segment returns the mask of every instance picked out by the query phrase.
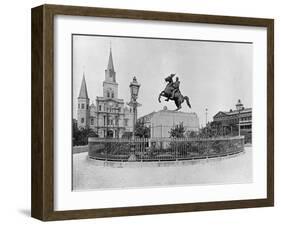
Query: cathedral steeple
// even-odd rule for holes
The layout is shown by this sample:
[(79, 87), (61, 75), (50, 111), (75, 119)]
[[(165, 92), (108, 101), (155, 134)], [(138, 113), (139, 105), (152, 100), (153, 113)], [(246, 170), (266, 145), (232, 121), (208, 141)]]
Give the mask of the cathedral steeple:
[(113, 64), (112, 51), (110, 46), (110, 53), (108, 63), (107, 70), (109, 70), (113, 72), (114, 72), (114, 65)]
[(105, 77), (105, 81), (110, 82), (114, 82), (114, 83), (116, 82), (116, 78), (115, 76), (116, 74), (114, 68), (113, 62), (112, 51), (111, 47), (110, 45), (110, 50), (108, 62), (107, 69), (104, 71), (106, 72), (105, 75), (106, 75)]
[(85, 78), (85, 74), (83, 72), (83, 77), (78, 98), (77, 118), (78, 128), (87, 128), (89, 125), (89, 119), (90, 113), (89, 104), (89, 100), (87, 90), (86, 82)]
[(77, 98), (81, 98), (88, 99), (88, 96), (86, 82), (84, 72), (83, 74), (83, 77), (80, 90), (79, 97)]
[(110, 44), (110, 49), (108, 62), (107, 67), (105, 71), (105, 79), (103, 83), (103, 97), (108, 98), (118, 98), (118, 84), (116, 81), (116, 73), (114, 69), (112, 53), (111, 45)]

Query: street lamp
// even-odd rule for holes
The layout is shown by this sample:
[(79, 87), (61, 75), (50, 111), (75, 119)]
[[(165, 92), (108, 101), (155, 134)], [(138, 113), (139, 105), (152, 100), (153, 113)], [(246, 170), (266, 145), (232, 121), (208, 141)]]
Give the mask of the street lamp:
[(238, 114), (239, 112), (238, 117), (238, 132), (239, 138), (241, 134), (240, 127), (240, 108), (239, 110)]
[(137, 81), (136, 77), (134, 76), (132, 81), (129, 86), (130, 87), (131, 97), (131, 101), (128, 103), (127, 104), (131, 107), (133, 108), (133, 140), (135, 139), (135, 129), (137, 118), (137, 107), (141, 106), (137, 101), (140, 85)]
[(132, 83), (131, 81), (129, 88), (130, 87), (131, 94), (131, 98), (133, 101), (137, 101), (135, 100), (137, 99), (140, 86), (140, 85), (137, 81), (136, 77), (134, 75), (133, 79)]

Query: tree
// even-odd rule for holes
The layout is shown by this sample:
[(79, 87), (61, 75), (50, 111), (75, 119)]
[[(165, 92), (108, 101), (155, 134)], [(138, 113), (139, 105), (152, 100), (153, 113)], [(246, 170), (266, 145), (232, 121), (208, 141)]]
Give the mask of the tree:
[(197, 133), (195, 131), (191, 131), (187, 133), (187, 136), (190, 138), (194, 138), (198, 137)]
[(150, 138), (150, 128), (146, 126), (145, 125), (143, 121), (139, 121), (136, 123), (135, 132), (135, 136), (142, 138)]
[(73, 146), (83, 145), (87, 145), (88, 143), (88, 137), (98, 137), (98, 136), (92, 129), (87, 127), (88, 128), (79, 128), (77, 127), (77, 123), (74, 121), (73, 120), (72, 127), (72, 136)]
[(181, 124), (175, 126), (175, 128), (171, 128), (170, 132), (168, 133), (170, 133), (170, 137), (175, 138), (183, 138), (185, 137), (184, 133), (185, 135), (185, 129), (183, 125), (183, 123), (179, 123)]

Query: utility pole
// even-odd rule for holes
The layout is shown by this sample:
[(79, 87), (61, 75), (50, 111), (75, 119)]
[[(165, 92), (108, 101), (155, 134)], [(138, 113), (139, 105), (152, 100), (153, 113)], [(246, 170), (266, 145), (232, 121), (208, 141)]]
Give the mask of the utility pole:
[(240, 111), (239, 109), (238, 120), (238, 132), (240, 134), (238, 134), (240, 138), (241, 133), (240, 130)]

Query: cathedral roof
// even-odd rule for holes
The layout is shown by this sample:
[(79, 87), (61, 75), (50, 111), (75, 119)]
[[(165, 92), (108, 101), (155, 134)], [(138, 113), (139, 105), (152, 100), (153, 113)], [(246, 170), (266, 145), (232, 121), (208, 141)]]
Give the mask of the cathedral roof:
[(87, 90), (86, 82), (84, 74), (83, 73), (83, 77), (80, 90), (79, 97), (77, 98), (83, 98), (88, 99), (88, 95)]
[(110, 47), (110, 52), (108, 64), (107, 69), (108, 70), (114, 71), (113, 61), (111, 48)]

